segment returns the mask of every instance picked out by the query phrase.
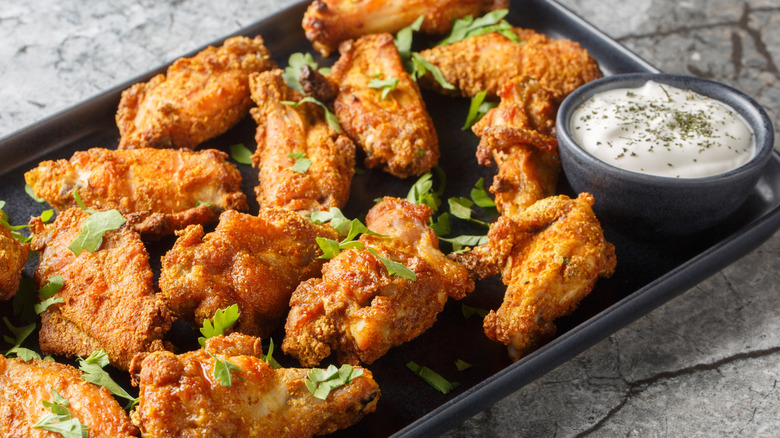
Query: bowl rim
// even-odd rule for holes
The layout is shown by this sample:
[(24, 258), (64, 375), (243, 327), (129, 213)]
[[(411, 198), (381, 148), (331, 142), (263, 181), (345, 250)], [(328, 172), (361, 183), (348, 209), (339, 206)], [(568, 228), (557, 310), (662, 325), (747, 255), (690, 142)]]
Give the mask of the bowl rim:
[[(774, 131), (772, 123), (764, 108), (748, 95), (726, 84), (708, 79), (690, 75), (663, 73), (648, 73), (643, 72), (611, 75), (590, 82), (578, 88), (567, 96), (559, 107), (556, 117), (556, 134), (558, 138), (559, 149), (570, 152), (589, 165), (609, 172), (621, 179), (630, 179), (650, 184), (698, 185), (716, 181), (721, 183), (740, 178), (744, 175), (764, 166), (769, 160), (774, 147)], [(574, 140), (569, 131), (569, 121), (574, 111), (586, 100), (596, 93), (617, 88), (632, 88), (640, 86), (650, 80), (684, 89), (688, 89), (716, 100), (729, 106), (739, 113), (748, 124), (753, 132), (756, 149), (755, 155), (746, 163), (739, 167), (719, 174), (695, 178), (672, 177), (647, 174), (619, 168), (595, 157), (584, 149)]]

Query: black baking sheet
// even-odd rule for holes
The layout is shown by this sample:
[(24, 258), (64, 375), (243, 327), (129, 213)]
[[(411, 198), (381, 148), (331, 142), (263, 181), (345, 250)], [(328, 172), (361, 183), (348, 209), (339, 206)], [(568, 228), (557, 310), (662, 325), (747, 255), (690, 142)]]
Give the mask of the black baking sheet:
[[(433, 328), (412, 342), (395, 348), (370, 367), (383, 392), (376, 412), (336, 436), (381, 437), (396, 434), (400, 436), (430, 436), (449, 429), (569, 359), (620, 328), (728, 265), (760, 244), (780, 226), (780, 160), (777, 151), (745, 205), (725, 223), (711, 231), (671, 242), (638, 240), (605, 226), (606, 237), (616, 245), (618, 264), (614, 278), (599, 281), (591, 295), (586, 298), (575, 313), (558, 321), (559, 337), (517, 363), (510, 363), (504, 346), (488, 341), (483, 332), (479, 317), (463, 318), (460, 302), (449, 302)], [(119, 140), (114, 118), (121, 91), (136, 82), (144, 81), (167, 67), (163, 66), (0, 140), (0, 198), (8, 203), (5, 210), (16, 225), (44, 210), (24, 193), (23, 173), (44, 159), (68, 158), (76, 150), (97, 147), (115, 148)], [(552, 37), (576, 40), (591, 52), (605, 74), (658, 70), (555, 2), (540, 0), (513, 0), (507, 20), (514, 25), (535, 29)], [(470, 103), (465, 99), (449, 98), (423, 92), (439, 136), (442, 155), (440, 164), (447, 176), (445, 197), (466, 196), (479, 177), (485, 177), (488, 185), (496, 169), (477, 166), (474, 154), (478, 140), (470, 131), (460, 131)], [(290, 52), (312, 51), (299, 25), (308, 2), (301, 2), (235, 33), (250, 36), (262, 34), (275, 60), (284, 67)], [(348, 217), (360, 216), (382, 195), (405, 196), (415, 179), (399, 180), (378, 171), (367, 171), (354, 177), (350, 201), (344, 210)], [(498, 308), (504, 289), (497, 277), (478, 283), (476, 291), (462, 303), (479, 308)], [(448, 395), (441, 394), (405, 368), (409, 360), (430, 367), (450, 380), (460, 382), (460, 387)], [(231, 131), (203, 145), (228, 151), (228, 146), (240, 142), (254, 149), (254, 122), (248, 117)], [(253, 190), (257, 176), (255, 169), (239, 165), (244, 177), (243, 189), (250, 200), (250, 212), (257, 213)], [(196, 333), (179, 324), (169, 337), (181, 347), (192, 347)], [(173, 238), (149, 245), (153, 266), (159, 269), (159, 258), (172, 244)], [(457, 223), (455, 233), (485, 233), (480, 228)], [(457, 371), (453, 363), (459, 358), (474, 365), (466, 371)], [(276, 352), (275, 356), (286, 366), (296, 366), (295, 361)], [(564, 178), (559, 188), (562, 193), (573, 195)], [(33, 256), (24, 274), (30, 278), (36, 260)], [(275, 345), (280, 345), (284, 334), (279, 330), (273, 336)], [(112, 373), (127, 387), (127, 376), (119, 372)], [(481, 212), (487, 221), (496, 217), (489, 212)], [(4, 305), (3, 315), (10, 313), (10, 305)]]

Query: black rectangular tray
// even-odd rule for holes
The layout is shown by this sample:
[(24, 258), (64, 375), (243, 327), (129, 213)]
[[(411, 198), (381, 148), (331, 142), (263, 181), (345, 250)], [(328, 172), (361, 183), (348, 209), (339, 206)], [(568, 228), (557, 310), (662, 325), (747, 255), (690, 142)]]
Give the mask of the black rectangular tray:
[[(464, 318), (459, 302), (450, 302), (432, 329), (410, 343), (394, 348), (370, 367), (383, 392), (376, 412), (363, 419), (360, 423), (335, 435), (367, 437), (402, 436), (429, 436), (442, 433), (537, 378), (670, 299), (687, 290), (755, 248), (780, 227), (780, 155), (774, 152), (770, 163), (746, 203), (727, 222), (706, 233), (672, 242), (638, 240), (606, 226), (605, 235), (616, 247), (618, 266), (613, 278), (600, 281), (574, 314), (558, 320), (559, 335), (550, 343), (514, 364), (507, 358), (506, 348), (485, 338), (479, 317)], [(0, 199), (8, 202), (5, 209), (16, 225), (46, 209), (32, 201), (24, 192), (23, 173), (44, 159), (69, 158), (75, 150), (97, 147), (115, 148), (119, 140), (114, 118), (121, 91), (166, 69), (162, 67), (118, 86), (0, 140)], [(507, 20), (515, 25), (534, 29), (556, 38), (567, 38), (581, 43), (597, 60), (605, 75), (656, 69), (559, 4), (544, 0), (514, 0)], [(448, 176), (445, 196), (467, 196), (478, 177), (485, 177), (488, 185), (496, 169), (477, 166), (474, 154), (478, 140), (471, 132), (460, 129), (468, 111), (468, 101), (423, 92), (439, 136), (442, 155), (440, 165)], [(275, 60), (284, 68), (290, 53), (312, 50), (299, 24), (308, 1), (304, 1), (227, 36), (262, 34)], [(415, 179), (399, 180), (378, 171), (368, 171), (354, 177), (350, 201), (344, 210), (349, 218), (363, 215), (377, 197), (384, 195), (405, 196)], [(505, 289), (496, 277), (478, 283), (476, 291), (462, 302), (476, 308), (498, 308)], [(448, 395), (441, 394), (414, 375), (405, 366), (410, 360), (431, 368), (450, 380), (460, 382), (460, 387)], [(249, 117), (227, 133), (203, 145), (227, 151), (229, 145), (241, 142), (254, 149), (254, 123)], [(252, 200), (257, 170), (239, 165), (244, 177), (243, 191)], [(153, 267), (159, 271), (159, 258), (174, 241), (169, 239), (149, 246)], [(190, 328), (178, 326), (170, 336), (174, 343), (195, 333)], [(486, 232), (486, 230), (458, 223), (453, 234)], [(466, 371), (456, 371), (454, 360), (462, 359), (474, 365)], [(298, 365), (279, 353), (275, 354), (285, 367)], [(573, 196), (564, 177), (558, 191)], [(280, 345), (284, 335), (281, 329), (272, 336), (276, 345)], [(30, 277), (36, 262), (33, 256), (24, 273)], [(127, 377), (114, 372), (129, 390)], [(257, 213), (257, 203), (250, 201), (250, 212)], [(332, 63), (334, 57), (324, 60), (315, 55), (324, 64)], [(2, 314), (9, 314), (11, 305), (5, 305)]]

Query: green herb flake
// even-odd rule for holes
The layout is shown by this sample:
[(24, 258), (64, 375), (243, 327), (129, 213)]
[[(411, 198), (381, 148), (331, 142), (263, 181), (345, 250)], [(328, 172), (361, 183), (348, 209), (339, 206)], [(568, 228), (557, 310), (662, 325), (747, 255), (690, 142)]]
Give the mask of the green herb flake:
[(489, 311), (482, 309), (469, 306), (465, 304), (461, 303), (461, 312), (464, 318), (468, 319), (472, 316), (476, 315), (481, 318), (483, 318), (488, 315)]
[(355, 378), (360, 377), (363, 373), (363, 369), (357, 369), (347, 364), (343, 364), (340, 368), (336, 368), (333, 364), (326, 369), (314, 368), (309, 371), (304, 382), (311, 395), (324, 401), (332, 390), (339, 387), (350, 384)]
[(54, 216), (54, 210), (52, 209), (48, 209), (44, 211), (43, 211), (40, 216), (41, 220), (45, 223), (48, 223)]
[(416, 374), (422, 379), (436, 389), (444, 394), (448, 394), (461, 385), (457, 382), (450, 382), (436, 372), (425, 366), (421, 366), (412, 361), (411, 361), (406, 364), (407, 368)]
[(53, 413), (43, 417), (31, 427), (33, 428), (58, 433), (65, 438), (87, 438), (89, 427), (80, 423), (77, 419), (73, 418), (68, 408), (69, 402), (58, 393), (51, 387), (50, 389), (54, 400), (53, 402), (45, 401), (41, 401), (42, 405)]
[(269, 346), (267, 350), (267, 353), (261, 356), (260, 359), (268, 363), (273, 369), (278, 369), (282, 366), (273, 358), (274, 346), (273, 338), (269, 338)]
[(386, 100), (388, 95), (397, 88), (398, 82), (399, 84), (399, 79), (395, 77), (391, 77), (386, 79), (379, 79), (375, 78), (370, 80), (368, 84), (368, 87), (381, 90), (381, 99)]
[(85, 359), (79, 358), (79, 368), (84, 374), (80, 377), (84, 380), (99, 386), (105, 387), (109, 392), (115, 396), (128, 400), (128, 404), (124, 409), (129, 410), (137, 404), (138, 399), (130, 395), (127, 391), (114, 381), (108, 373), (103, 368), (110, 363), (107, 353), (102, 350), (95, 350)]
[(109, 231), (115, 230), (121, 227), (126, 221), (124, 217), (115, 209), (110, 210), (94, 212), (82, 222), (82, 228), (80, 233), (68, 247), (77, 256), (83, 251), (93, 252), (99, 248), (102, 243), (104, 234)]
[(237, 143), (229, 146), (231, 158), (235, 161), (241, 164), (250, 165), (252, 164), (252, 153), (245, 145), (241, 143)]
[(475, 204), (470, 200), (463, 197), (448, 198), (449, 209), (452, 215), (460, 219), (468, 221), (482, 226), (489, 227), (489, 223), (472, 218), (471, 216), (473, 212), (471, 207)]
[(305, 93), (300, 83), (301, 69), (302, 67), (307, 65), (316, 70), (318, 69), (318, 65), (314, 60), (310, 53), (303, 53), (297, 52), (291, 54), (288, 59), (288, 65), (284, 70), (282, 77), (287, 84), (289, 86), (300, 93)]
[(18, 327), (13, 326), (6, 316), (1, 319), (14, 336), (13, 338), (4, 335), (4, 340), (8, 343), (13, 345), (4, 355), (7, 357), (14, 355), (26, 361), (33, 359), (40, 359), (40, 355), (34, 351), (21, 347), (21, 345), (30, 334), (35, 330), (36, 326), (35, 322), (24, 326)]
[(484, 116), (490, 109), (495, 108), (498, 104), (497, 102), (487, 101), (484, 100), (487, 94), (487, 90), (483, 90), (476, 94), (471, 100), (468, 114), (465, 122), (461, 129), (465, 131), (470, 128)]
[(437, 83), (443, 88), (449, 90), (454, 90), (455, 86), (449, 82), (446, 79), (438, 67), (422, 57), (418, 52), (411, 52), (411, 58), (412, 72), (409, 73), (415, 81), (429, 72)]
[(493, 32), (497, 32), (514, 42), (522, 43), (512, 29), (512, 26), (503, 19), (510, 12), (506, 9), (498, 9), (475, 19), (471, 16), (464, 17), (455, 21), (451, 33), (445, 39), (438, 43), (438, 45), (447, 45), (461, 41), (465, 39)]
[(482, 208), (492, 208), (496, 207), (496, 203), (492, 200), (484, 187), (484, 178), (480, 178), (475, 184), (474, 188), (470, 191), (470, 196), (476, 205)]
[(203, 336), (197, 339), (201, 347), (205, 347), (205, 343), (206, 339), (221, 335), (234, 326), (240, 315), (237, 303), (224, 309), (218, 309), (215, 313), (212, 319), (206, 319), (203, 321), (203, 325), (200, 331)]
[(35, 195), (35, 194), (32, 188), (29, 184), (25, 184), (25, 191), (27, 195), (31, 197), (34, 201), (40, 204), (44, 204), (45, 200)]
[(241, 380), (245, 380), (241, 375), (241, 369), (230, 361), (224, 359), (220, 359), (210, 353), (209, 354), (215, 361), (213, 372), (214, 377), (219, 380), (221, 385), (227, 387), (232, 387), (232, 375), (235, 371), (237, 377)]
[(321, 102), (313, 97), (307, 95), (297, 102), (291, 101), (281, 101), (280, 103), (296, 108), (303, 103), (307, 103), (306, 102), (315, 104), (319, 106), (324, 110), (327, 123), (329, 124), (331, 128), (335, 131), (340, 134), (342, 133), (342, 129), (336, 115), (331, 112), (326, 105)]
[(441, 238), (439, 239), (452, 244), (454, 251), (459, 251), (465, 247), (472, 247), (480, 245), (487, 243), (488, 239), (486, 235), (463, 235), (452, 238)]
[(463, 371), (472, 367), (472, 364), (469, 363), (461, 359), (457, 359), (455, 362), (456, 369), (459, 371)]
[(294, 171), (303, 174), (308, 170), (312, 163), (310, 159), (306, 157), (306, 152), (298, 152), (286, 155), (290, 158), (297, 159), (291, 168)]
[(63, 277), (60, 275), (56, 275), (51, 277), (47, 280), (47, 284), (42, 287), (39, 291), (39, 294), (45, 298), (49, 298), (59, 291), (63, 287), (64, 283)]
[(368, 248), (368, 251), (379, 259), (383, 264), (387, 270), (389, 275), (395, 275), (409, 280), (416, 281), (417, 277), (415, 272), (411, 270), (403, 264), (378, 255), (373, 248)]
[(419, 31), (424, 20), (424, 16), (419, 16), (412, 24), (398, 31), (394, 40), (394, 43), (402, 60), (408, 59), (411, 55), (411, 51), (413, 38), (413, 32)]

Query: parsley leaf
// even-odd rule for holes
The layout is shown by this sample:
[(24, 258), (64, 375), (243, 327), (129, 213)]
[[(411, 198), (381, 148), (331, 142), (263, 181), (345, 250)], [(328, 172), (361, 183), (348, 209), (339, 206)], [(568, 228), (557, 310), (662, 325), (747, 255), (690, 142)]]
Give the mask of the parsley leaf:
[(93, 252), (101, 246), (104, 234), (109, 231), (115, 230), (121, 227), (126, 221), (118, 210), (114, 209), (111, 210), (94, 212), (82, 222), (82, 227), (81, 231), (68, 248), (77, 256), (83, 251)]
[(429, 70), (435, 79), (443, 88), (453, 90), (455, 87), (446, 80), (437, 66), (432, 64), (423, 58), (418, 53), (411, 50), (412, 46), (413, 32), (420, 30), (424, 17), (420, 16), (415, 22), (399, 31), (396, 35), (394, 42), (405, 69), (415, 81), (426, 74)]
[(395, 275), (409, 280), (416, 281), (417, 277), (415, 272), (411, 270), (403, 264), (378, 255), (373, 248), (368, 248), (368, 251), (379, 259), (383, 264), (387, 270), (389, 275)]
[(32, 188), (29, 184), (25, 184), (25, 191), (27, 195), (31, 197), (34, 201), (40, 204), (41, 204), (45, 202), (45, 200), (35, 195), (35, 194)]
[(486, 114), (490, 109), (495, 108), (498, 104), (497, 102), (489, 101), (484, 101), (487, 94), (487, 90), (482, 90), (474, 96), (471, 99), (469, 110), (466, 121), (461, 128), (464, 131), (470, 128)]
[(451, 233), (450, 217), (449, 213), (445, 212), (438, 216), (435, 222), (432, 218), (430, 225), (429, 225), (434, 231), (437, 236), (445, 236)]
[(109, 364), (108, 354), (101, 350), (95, 350), (85, 359), (79, 358), (79, 368), (84, 374), (80, 377), (84, 380), (97, 385), (105, 387), (111, 394), (129, 401), (128, 405), (124, 408), (127, 410), (131, 409), (138, 402), (137, 398), (133, 397), (123, 388), (114, 381), (108, 373), (103, 368)]
[(461, 312), (463, 316), (467, 319), (474, 315), (478, 315), (481, 319), (488, 315), (489, 312), (486, 310), (472, 307), (465, 304), (461, 303)]
[(473, 366), (469, 363), (461, 359), (457, 359), (455, 362), (456, 369), (459, 371), (463, 371), (472, 367)]
[(73, 418), (68, 408), (70, 402), (61, 396), (51, 386), (50, 390), (54, 398), (54, 402), (45, 401), (41, 401), (44, 407), (48, 408), (52, 413), (43, 417), (31, 427), (38, 429), (59, 433), (65, 438), (87, 438), (89, 427), (80, 423), (77, 419)]
[(296, 159), (296, 161), (291, 168), (294, 171), (298, 173), (304, 173), (308, 170), (312, 163), (310, 159), (306, 157), (306, 152), (296, 152), (298, 153), (293, 153), (286, 155), (290, 158)]
[(39, 291), (39, 294), (45, 298), (49, 298), (59, 291), (63, 287), (64, 283), (63, 277), (60, 275), (56, 275), (51, 277), (47, 280), (47, 284), (42, 287)]
[(310, 96), (306, 96), (297, 102), (291, 101), (282, 101), (279, 103), (297, 108), (300, 104), (308, 102), (313, 103), (321, 107), (325, 112), (326, 121), (330, 126), (335, 131), (341, 135), (342, 131), (338, 118), (330, 111), (327, 106), (318, 100)]
[(483, 16), (476, 19), (472, 16), (468, 16), (455, 21), (451, 33), (445, 39), (438, 43), (438, 45), (446, 45), (461, 41), (465, 39), (493, 32), (498, 32), (514, 42), (522, 43), (512, 29), (511, 25), (503, 19), (509, 12), (506, 8), (489, 12)]
[(419, 16), (412, 24), (398, 31), (394, 40), (394, 43), (402, 60), (410, 59), (413, 36), (413, 32), (419, 31), (424, 20), (424, 16)]
[(79, 207), (80, 208), (84, 211), (88, 212), (89, 213), (94, 213), (97, 211), (88, 207), (87, 207), (81, 198), (77, 188), (73, 190), (73, 195), (74, 199)]
[(462, 252), (463, 248), (467, 246), (471, 247), (480, 245), (488, 242), (488, 239), (486, 235), (462, 235), (457, 237), (449, 238), (444, 238), (440, 237), (440, 240), (453, 244), (453, 250), (456, 252)]
[(444, 394), (448, 394), (449, 393), (460, 385), (458, 382), (450, 382), (434, 371), (427, 367), (419, 365), (412, 361), (409, 361), (406, 365), (409, 369), (436, 389)]
[(339, 369), (332, 365), (325, 369), (314, 368), (309, 371), (304, 382), (307, 388), (312, 395), (318, 399), (325, 400), (329, 394), (331, 390), (351, 383), (352, 380), (362, 375), (363, 369), (357, 369), (347, 364), (343, 364)]
[(387, 98), (388, 94), (395, 90), (399, 82), (399, 79), (395, 77), (391, 77), (386, 79), (380, 79), (376, 78), (369, 80), (368, 87), (377, 89), (381, 89), (381, 97), (383, 101)]
[(475, 204), (470, 200), (463, 197), (448, 198), (449, 209), (452, 215), (461, 219), (487, 227), (489, 227), (489, 223), (472, 218), (471, 216), (473, 212), (471, 207)]
[(417, 204), (422, 204), (428, 206), (432, 211), (436, 212), (442, 203), (441, 198), (444, 192), (446, 183), (446, 176), (442, 168), (438, 166), (434, 167), (440, 182), (438, 190), (433, 190), (433, 176), (431, 172), (427, 172), (420, 176), (410, 189), (405, 200)]
[(351, 221), (345, 217), (339, 208), (335, 207), (331, 207), (329, 211), (326, 212), (322, 211), (314, 211), (309, 218), (312, 221), (320, 225), (324, 224), (329, 222), (331, 226), (341, 235), (346, 236), (351, 226), (352, 221)]
[(300, 83), (301, 67), (307, 65), (317, 70), (318, 66), (310, 53), (303, 53), (297, 52), (291, 54), (288, 59), (288, 65), (284, 70), (282, 77), (288, 86), (303, 94), (304, 92)]
[(436, 82), (443, 88), (449, 90), (454, 90), (455, 86), (447, 81), (438, 67), (425, 59), (417, 52), (411, 52), (411, 60), (412, 70), (410, 74), (415, 81), (426, 74), (428, 72), (430, 72)]
[(36, 329), (36, 322), (20, 327), (16, 327), (11, 324), (7, 317), (2, 317), (3, 321), (8, 329), (13, 333), (14, 339), (4, 335), (4, 341), (14, 345), (4, 355), (7, 357), (12, 354), (16, 355), (26, 361), (33, 359), (40, 359), (40, 355), (34, 351), (21, 347), (21, 345), (30, 334)]
[(250, 165), (252, 164), (252, 153), (245, 145), (241, 143), (230, 145), (230, 150), (231, 158), (235, 161), (241, 164)]
[(278, 369), (282, 367), (273, 357), (274, 347), (273, 339), (269, 337), (269, 346), (266, 354), (262, 355), (260, 359), (268, 363), (274, 369)]
[(239, 367), (225, 359), (220, 359), (210, 353), (208, 354), (215, 359), (213, 374), (215, 378), (219, 379), (221, 385), (227, 387), (232, 386), (232, 374), (234, 371), (239, 379), (246, 380), (241, 375), (241, 370)]
[(488, 194), (484, 186), (484, 178), (480, 178), (475, 184), (474, 188), (470, 191), (470, 196), (474, 203), (480, 207), (485, 208), (492, 208), (497, 207), (495, 203)]
[(205, 343), (206, 339), (217, 336), (224, 335), (225, 331), (233, 327), (240, 315), (237, 303), (223, 309), (218, 309), (213, 316), (213, 321), (206, 318), (203, 322), (203, 327), (199, 329), (203, 337), (198, 337), (198, 341), (201, 347), (205, 347)]

